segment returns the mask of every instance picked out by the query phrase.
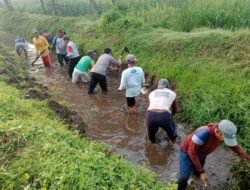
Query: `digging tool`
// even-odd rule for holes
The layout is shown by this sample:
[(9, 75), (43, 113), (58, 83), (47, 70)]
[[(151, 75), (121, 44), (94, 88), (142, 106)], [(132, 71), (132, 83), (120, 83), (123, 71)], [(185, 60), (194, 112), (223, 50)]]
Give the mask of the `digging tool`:
[(142, 95), (143, 94), (147, 94), (150, 86), (150, 84), (144, 84), (141, 90)]
[[(121, 51), (119, 55), (121, 56), (125, 53), (123, 52), (129, 53), (129, 49), (125, 46), (124, 46)], [(123, 65), (124, 65), (126, 64), (121, 64), (120, 68), (118, 69), (119, 73), (119, 79), (121, 79), (121, 72), (123, 69)]]
[(42, 50), (41, 52), (31, 64), (31, 66), (34, 66), (34, 64), (40, 57), (44, 52), (46, 50)]

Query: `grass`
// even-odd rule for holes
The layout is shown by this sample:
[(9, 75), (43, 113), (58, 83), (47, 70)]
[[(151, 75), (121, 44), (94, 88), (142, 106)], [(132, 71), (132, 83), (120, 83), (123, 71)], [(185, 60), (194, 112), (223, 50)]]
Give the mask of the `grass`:
[[(250, 122), (249, 108), (250, 80), (249, 58), (250, 46), (250, 30), (244, 29), (234, 31), (219, 29), (200, 28), (192, 30), (192, 32), (179, 32), (161, 28), (152, 28), (149, 24), (145, 24), (138, 19), (134, 19), (128, 16), (124, 16), (122, 10), (127, 11), (126, 7), (119, 7), (118, 10), (107, 12), (99, 21), (91, 22), (87, 20), (83, 22), (81, 18), (72, 18), (52, 17), (36, 15), (20, 14), (10, 14), (2, 11), (2, 25), (7, 30), (13, 33), (22, 31), (26, 36), (30, 35), (30, 32), (35, 25), (41, 28), (47, 27), (47, 19), (50, 23), (50, 30), (52, 31), (59, 26), (63, 26), (81, 50), (94, 49), (100, 52), (106, 47), (112, 47), (115, 58), (123, 46), (129, 47), (131, 53), (135, 54), (138, 60), (138, 64), (147, 72), (154, 74), (161, 78), (167, 78), (176, 85), (176, 89), (181, 112), (178, 115), (179, 120), (187, 122), (193, 128), (212, 122), (218, 122), (222, 119), (231, 119), (238, 127), (239, 131), (237, 138), (245, 150), (250, 151), (249, 138), (250, 134), (250, 130), (249, 126)], [(236, 178), (239, 182), (245, 178)], [(250, 169), (247, 165), (245, 170), (249, 171)], [(14, 23), (24, 23), (22, 26)], [(109, 22), (109, 27), (105, 27)]]
[[(136, 166), (125, 160), (121, 156), (113, 154), (105, 145), (92, 141), (86, 138), (80, 138), (76, 133), (69, 131), (52, 110), (48, 109), (47, 101), (30, 100), (24, 98), (24, 92), (15, 88), (0, 80), (0, 104), (1, 108), (0, 113), (0, 189), (10, 190), (11, 189), (108, 189), (165, 189), (170, 190), (175, 189), (176, 185), (167, 185), (157, 180), (155, 174), (140, 166)], [(22, 65), (18, 61), (14, 62), (5, 61), (0, 63), (6, 65), (14, 65), (12, 73), (16, 72), (16, 76), (23, 77), (19, 70), (24, 70)], [(6, 60), (9, 50), (0, 46), (1, 55)], [(8, 73), (2, 73), (7, 81), (13, 76)]]

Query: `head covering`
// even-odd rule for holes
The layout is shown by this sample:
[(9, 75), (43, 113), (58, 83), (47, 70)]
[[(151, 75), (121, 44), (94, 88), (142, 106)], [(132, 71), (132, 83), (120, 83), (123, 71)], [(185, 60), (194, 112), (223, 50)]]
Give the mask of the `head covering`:
[(231, 147), (236, 146), (237, 144), (236, 137), (237, 129), (235, 125), (235, 124), (228, 120), (222, 120), (218, 125), (218, 127), (221, 132), (224, 139), (225, 144)]
[(111, 52), (113, 51), (109, 48), (105, 48), (104, 51), (104, 53), (109, 54), (113, 53)]
[(96, 54), (94, 50), (89, 50), (85, 53), (88, 55), (95, 55)]
[(33, 29), (32, 32), (33, 34), (38, 33), (39, 33), (37, 29)]
[(159, 89), (168, 88), (169, 87), (169, 83), (167, 79), (161, 79), (158, 81), (158, 85), (157, 88)]
[(132, 54), (128, 54), (126, 57), (126, 62), (131, 63), (135, 63), (136, 59), (136, 57)]

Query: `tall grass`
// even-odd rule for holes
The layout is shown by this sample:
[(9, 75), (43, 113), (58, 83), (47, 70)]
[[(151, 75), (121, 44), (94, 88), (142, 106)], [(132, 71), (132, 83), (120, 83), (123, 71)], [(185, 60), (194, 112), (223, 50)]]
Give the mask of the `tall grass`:
[[(99, 17), (108, 12), (117, 12), (122, 15), (120, 25), (127, 24), (122, 21), (125, 17), (129, 20), (134, 19), (133, 21), (149, 25), (152, 27), (159, 27), (188, 32), (196, 28), (204, 27), (215, 28), (224, 28), (232, 30), (239, 28), (250, 27), (250, 17), (249, 13), (250, 7), (250, 1), (242, 0), (173, 0), (125, 0), (116, 0), (115, 6), (112, 5), (111, 0), (96, 0)], [(91, 16), (92, 14), (88, 0), (77, 0), (73, 1), (61, 0), (55, 0), (56, 4), (58, 15), (63, 16)], [(42, 13), (41, 5), (39, 1), (28, 0), (22, 1), (16, 0), (12, 0), (16, 10), (22, 11), (26, 11), (34, 13)], [(46, 14), (55, 14), (50, 0), (45, 0)], [(108, 24), (112, 26), (112, 22)]]

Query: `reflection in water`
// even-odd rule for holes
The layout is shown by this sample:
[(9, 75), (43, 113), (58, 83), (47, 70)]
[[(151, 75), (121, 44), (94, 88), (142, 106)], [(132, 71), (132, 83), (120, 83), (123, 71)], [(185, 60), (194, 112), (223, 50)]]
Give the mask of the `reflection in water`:
[[(147, 105), (147, 96), (142, 95), (137, 98), (139, 114), (134, 115), (126, 113), (126, 101), (124, 93), (117, 92), (119, 82), (118, 79), (107, 79), (109, 91), (107, 95), (101, 93), (100, 87), (97, 87), (97, 93), (93, 95), (88, 95), (87, 92), (88, 84), (72, 84), (70, 79), (67, 74), (67, 67), (60, 67), (59, 65), (53, 64), (54, 68), (52, 72), (46, 72), (40, 59), (35, 63), (35, 67), (30, 67), (30, 74), (38, 79), (42, 84), (50, 89), (50, 93), (54, 99), (60, 102), (66, 102), (68, 106), (78, 113), (78, 114), (88, 125), (87, 133), (92, 138), (108, 144), (112, 150), (119, 153), (129, 160), (130, 160), (136, 163), (143, 163), (147, 164), (149, 168), (157, 173), (159, 177), (165, 181), (176, 181), (179, 166), (179, 147), (180, 141), (185, 135), (185, 130), (180, 124), (178, 127), (178, 136), (177, 144), (172, 145), (166, 140), (159, 144), (151, 144), (147, 139), (146, 119), (145, 121)], [(223, 181), (225, 184), (229, 168), (224, 166), (229, 162), (226, 162), (208, 171), (212, 183), (220, 190), (223, 185)], [(230, 156), (224, 149), (220, 149), (207, 161), (207, 165), (212, 166), (216, 164), (219, 159), (227, 157), (230, 161)], [(35, 58), (34, 47), (30, 45), (29, 48), (29, 61), (31, 62)], [(159, 130), (157, 136), (164, 140), (165, 134), (163, 131)], [(213, 171), (219, 169), (224, 172), (217, 173)]]

